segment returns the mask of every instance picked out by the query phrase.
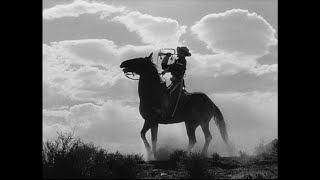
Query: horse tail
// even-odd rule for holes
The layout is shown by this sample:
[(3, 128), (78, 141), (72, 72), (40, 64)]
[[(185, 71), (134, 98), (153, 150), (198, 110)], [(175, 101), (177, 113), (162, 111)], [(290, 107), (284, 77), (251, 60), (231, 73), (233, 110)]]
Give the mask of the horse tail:
[[(222, 138), (224, 142), (228, 145), (229, 145), (228, 140), (227, 125), (222, 114), (220, 110), (207, 95), (201, 92), (195, 92), (190, 94), (193, 96), (198, 98), (192, 102), (195, 104), (199, 103), (208, 108), (202, 108), (206, 110), (204, 111), (211, 113), (209, 114), (213, 114), (213, 117), (218, 128), (220, 132)], [(201, 103), (206, 102), (203, 104)], [(211, 118), (210, 119), (211, 121)]]
[(228, 143), (228, 139), (227, 126), (225, 122), (222, 114), (219, 108), (212, 102), (213, 106), (213, 114), (215, 122), (219, 130), (223, 140), (227, 145)]

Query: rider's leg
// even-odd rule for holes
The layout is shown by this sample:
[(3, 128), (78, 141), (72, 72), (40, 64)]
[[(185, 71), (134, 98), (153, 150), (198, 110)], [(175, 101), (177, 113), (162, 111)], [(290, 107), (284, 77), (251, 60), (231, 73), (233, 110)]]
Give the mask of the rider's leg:
[(174, 90), (180, 87), (178, 87), (180, 80), (181, 82), (181, 78), (177, 77), (175, 77), (172, 81), (172, 83), (170, 87), (168, 88), (168, 92), (169, 94), (173, 93)]

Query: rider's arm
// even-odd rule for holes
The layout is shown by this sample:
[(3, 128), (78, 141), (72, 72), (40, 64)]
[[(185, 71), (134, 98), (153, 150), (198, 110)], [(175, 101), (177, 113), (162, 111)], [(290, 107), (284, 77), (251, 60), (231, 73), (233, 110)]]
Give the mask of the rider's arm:
[(162, 68), (163, 69), (164, 69), (161, 74), (163, 75), (169, 71), (170, 69), (170, 65), (168, 65), (168, 61), (170, 57), (172, 54), (171, 53), (167, 53), (163, 60), (161, 64)]
[(163, 75), (169, 71), (170, 67), (169, 65), (164, 71), (163, 70), (161, 74)]
[(167, 55), (166, 53), (166, 55), (163, 59), (161, 64), (162, 68), (163, 70), (164, 68), (164, 70), (168, 68), (169, 64), (168, 66), (168, 61), (171, 55), (169, 52)]

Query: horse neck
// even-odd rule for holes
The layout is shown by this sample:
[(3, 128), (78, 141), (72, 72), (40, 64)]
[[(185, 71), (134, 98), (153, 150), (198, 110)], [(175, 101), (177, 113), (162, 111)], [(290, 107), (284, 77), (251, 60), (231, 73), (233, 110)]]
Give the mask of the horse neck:
[(151, 105), (158, 104), (160, 100), (161, 94), (161, 87), (159, 77), (157, 74), (153, 73), (145, 73), (147, 74), (140, 75), (140, 78), (138, 87), (138, 91), (140, 99), (140, 103), (144, 103), (147, 105)]

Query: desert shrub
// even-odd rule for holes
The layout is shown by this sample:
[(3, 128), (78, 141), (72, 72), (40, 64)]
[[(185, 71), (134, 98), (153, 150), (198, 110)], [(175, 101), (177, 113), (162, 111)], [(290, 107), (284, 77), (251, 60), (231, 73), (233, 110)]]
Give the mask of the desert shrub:
[(211, 161), (212, 159), (211, 164), (212, 166), (217, 167), (215, 166), (220, 166), (221, 164), (220, 159), (221, 161), (221, 156), (217, 153), (213, 153), (211, 156)]
[(174, 152), (170, 154), (170, 159), (177, 162), (182, 160), (186, 158), (187, 158), (187, 152), (183, 150), (175, 150)]
[(208, 164), (207, 159), (200, 153), (190, 153), (190, 155), (185, 158), (182, 162), (190, 177), (191, 178), (203, 178), (207, 177), (208, 173), (207, 174)]
[(123, 155), (117, 152), (115, 153), (109, 153), (104, 149), (96, 147), (91, 143), (84, 143), (78, 138), (74, 138), (72, 133), (65, 134), (59, 133), (58, 138), (54, 141), (49, 141), (43, 142), (43, 150), (42, 154), (43, 164), (43, 178), (73, 178), (77, 179), (82, 178), (135, 178), (138, 170), (138, 162), (144, 161), (143, 160), (142, 156), (133, 154), (127, 155)]
[(131, 157), (139, 164), (140, 163), (145, 163), (143, 156), (144, 155), (138, 154), (131, 154), (126, 156)]
[(269, 151), (268, 152), (269, 157), (268, 158), (272, 160), (277, 160), (278, 158), (278, 141), (276, 140), (274, 140), (271, 145), (271, 147)]
[(211, 156), (212, 160), (214, 161), (218, 161), (222, 158), (221, 157), (218, 153), (213, 153)]
[(219, 167), (225, 169), (231, 169), (239, 167), (239, 162), (233, 159), (223, 158), (217, 153), (213, 153), (211, 156), (211, 166), (214, 167)]
[(187, 158), (187, 152), (182, 150), (175, 150), (174, 152), (170, 154), (169, 159), (171, 167), (172, 168), (174, 169), (177, 168), (179, 164), (181, 164), (183, 160)]
[(118, 152), (114, 153), (112, 153), (108, 154), (108, 158), (107, 156), (109, 168), (111, 171), (112, 172), (111, 177), (116, 179), (121, 178), (119, 179), (126, 178), (136, 178), (136, 176), (139, 170), (138, 162), (141, 161), (142, 161), (142, 156), (128, 155), (123, 155)]
[(81, 177), (87, 168), (84, 162), (88, 161), (87, 156), (84, 154), (89, 154), (96, 149), (92, 149), (92, 146), (86, 145), (81, 143), (79, 139), (73, 138), (73, 134), (69, 133), (65, 134), (59, 133), (58, 138), (54, 141), (47, 141), (43, 143), (43, 178), (69, 178), (73, 177), (77, 178)]
[[(256, 158), (257, 160), (268, 161), (277, 161), (278, 157), (278, 142), (277, 140), (273, 140), (272, 142), (268, 144), (268, 146), (259, 145), (259, 146), (255, 148), (256, 152)], [(263, 149), (263, 151), (260, 150)]]
[(239, 155), (241, 159), (245, 159), (249, 158), (249, 156), (246, 152), (242, 151), (239, 151)]
[(259, 144), (255, 147), (255, 153), (256, 155), (263, 154), (266, 150), (264, 143), (265, 142), (261, 140)]
[(103, 178), (107, 178), (111, 177), (112, 173), (108, 167), (107, 155), (107, 151), (103, 149), (101, 149), (96, 152), (91, 168), (92, 166), (92, 168), (90, 171), (90, 175), (87, 176), (90, 176), (92, 178), (96, 178), (100, 179)]
[(253, 158), (253, 156), (249, 155), (245, 152), (243, 151), (239, 151), (239, 162), (241, 163), (248, 164), (249, 163), (250, 164), (252, 162)]

